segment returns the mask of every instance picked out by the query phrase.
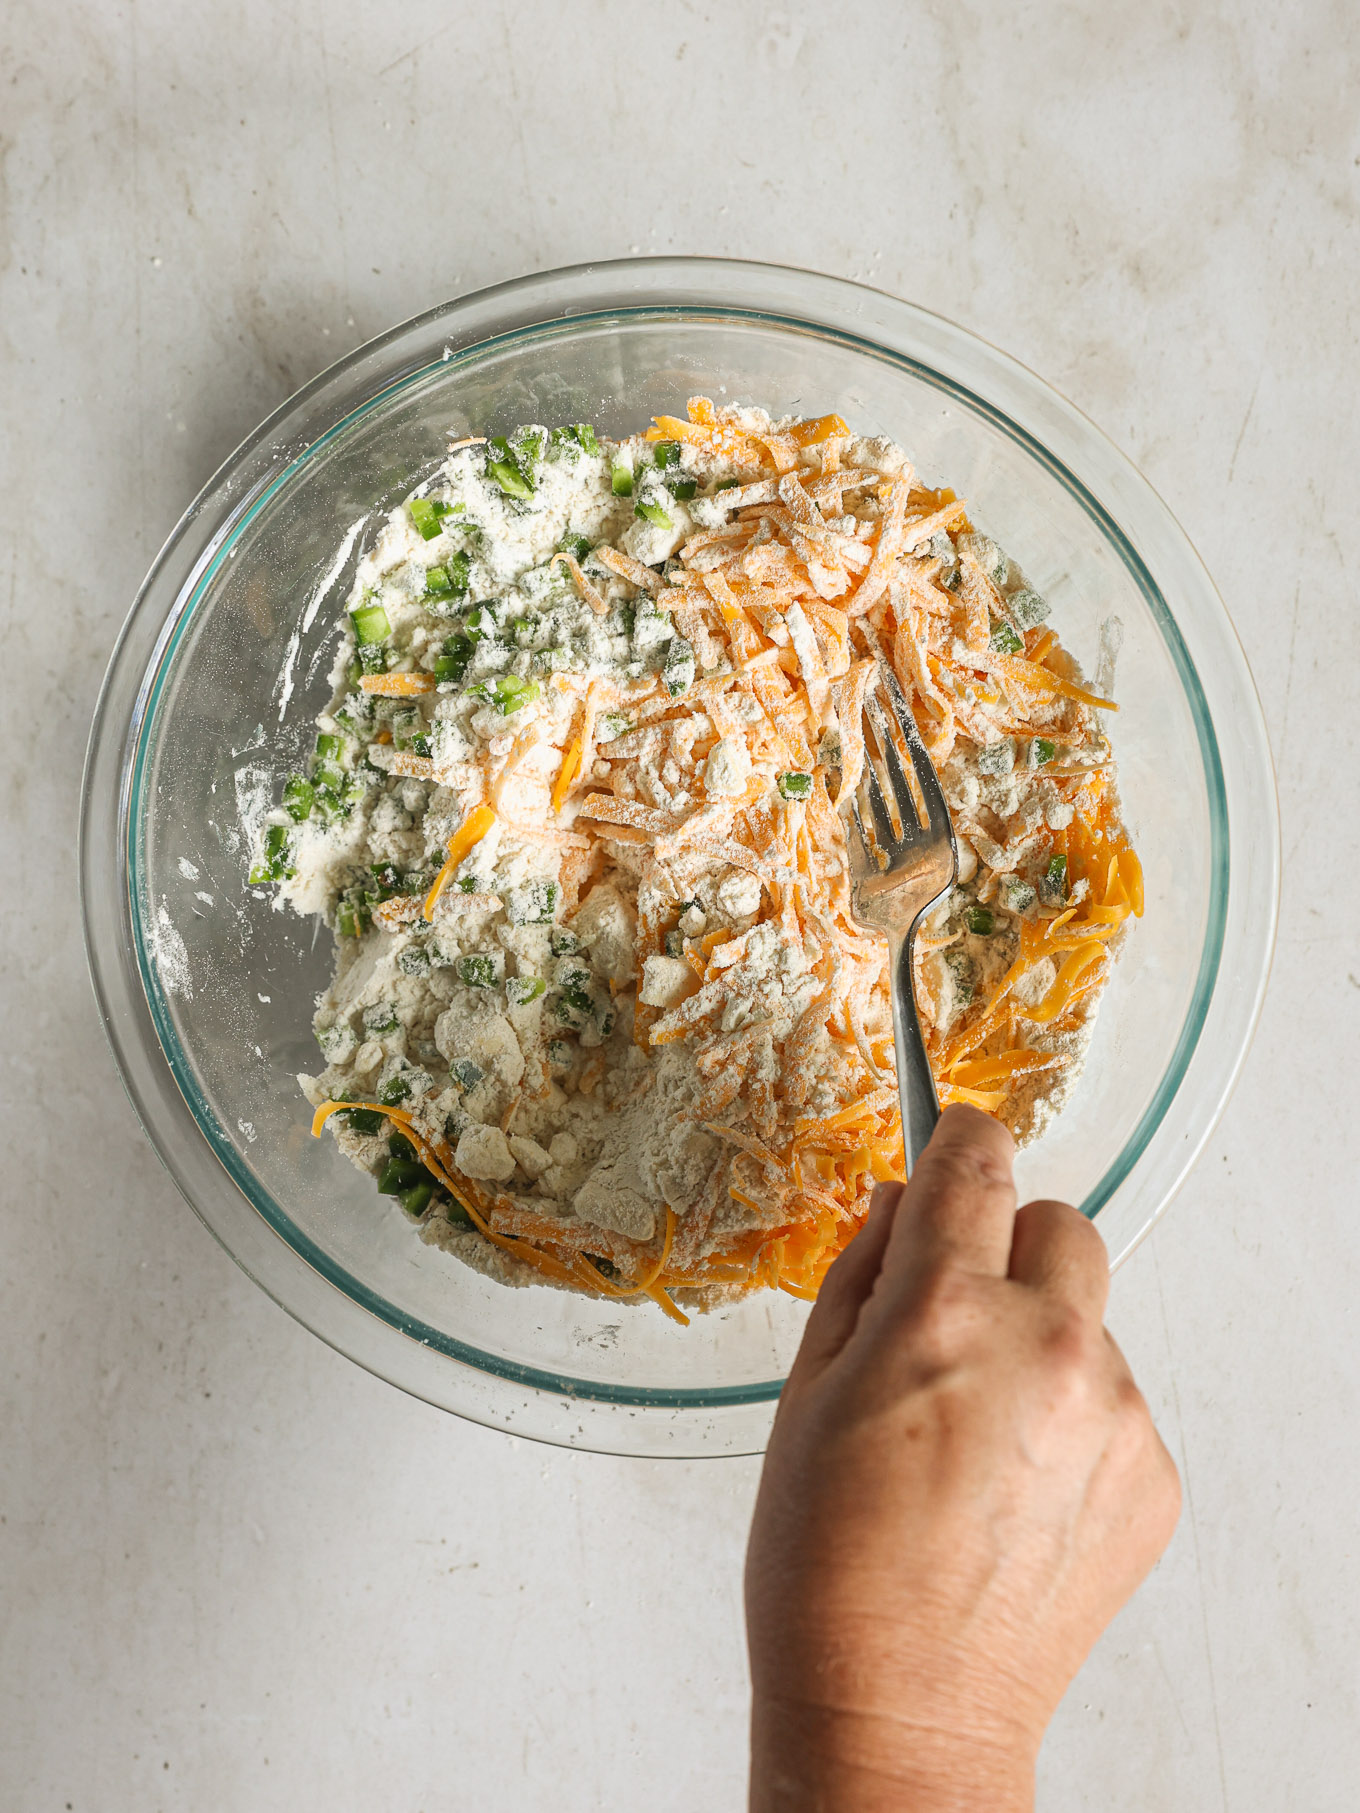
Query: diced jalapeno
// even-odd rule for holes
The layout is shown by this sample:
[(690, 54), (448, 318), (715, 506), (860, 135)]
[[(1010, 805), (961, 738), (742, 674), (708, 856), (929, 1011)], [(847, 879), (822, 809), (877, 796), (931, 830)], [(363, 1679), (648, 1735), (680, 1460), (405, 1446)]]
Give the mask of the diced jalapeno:
[(413, 1218), (417, 1218), (424, 1214), (434, 1195), (436, 1187), (434, 1180), (427, 1175), (410, 1188), (399, 1193), (399, 1201), (404, 1211)]
[(781, 797), (787, 800), (803, 800), (811, 797), (812, 777), (808, 772), (788, 771), (777, 775), (777, 787)]
[(379, 604), (361, 606), (350, 614), (357, 645), (362, 648), (381, 643), (391, 632), (390, 621), (384, 608)]
[(406, 1073), (398, 1073), (378, 1090), (378, 1099), (386, 1105), (395, 1105), (409, 1098), (411, 1094), (411, 1083)]
[(380, 673), (386, 671), (388, 665), (389, 651), (383, 643), (375, 643), (361, 646), (357, 649), (358, 659), (358, 666), (361, 673), (368, 674)]
[(453, 585), (447, 568), (443, 566), (432, 566), (425, 570), (425, 589), (427, 595), (434, 597), (452, 595)]
[(589, 454), (598, 454), (600, 450), (598, 439), (594, 427), (586, 423), (578, 423), (571, 426), (571, 431), (580, 446)]
[[(486, 473), (508, 497), (524, 500), (532, 497), (534, 490), (533, 478), (524, 470), (504, 437), (493, 437), (488, 443)], [(541, 452), (541, 441), (537, 444)]]
[(569, 1068), (573, 1060), (574, 1051), (572, 1045), (564, 1039), (554, 1039), (549, 1041), (547, 1049), (549, 1062), (554, 1068), (563, 1069)]
[(591, 995), (583, 988), (577, 985), (569, 985), (562, 990), (561, 1002), (575, 1011), (589, 1015), (593, 1015), (595, 1011), (595, 1003)]
[(325, 733), (319, 733), (315, 743), (315, 756), (320, 761), (338, 761), (342, 755), (343, 739), (337, 735)]
[(693, 682), (695, 675), (695, 658), (692, 646), (686, 641), (677, 637), (669, 643), (662, 671), (662, 681), (669, 695), (676, 698), (686, 691)]
[(680, 501), (688, 501), (696, 495), (697, 489), (697, 483), (694, 479), (680, 478), (667, 481), (668, 488), (673, 496)]
[(1010, 655), (1023, 654), (1024, 645), (1023, 640), (1009, 624), (1003, 620), (993, 620), (989, 641), (989, 646), (995, 651)]
[(424, 540), (434, 539), (441, 533), (442, 519), (450, 513), (450, 506), (443, 501), (427, 499), (412, 499), (408, 505), (414, 524)]
[(974, 992), (974, 977), (971, 963), (965, 956), (950, 953), (946, 958), (946, 964), (952, 977), (955, 994), (960, 1004), (966, 1005), (972, 1000)]
[(393, 1132), (389, 1137), (388, 1144), (389, 1154), (393, 1157), (410, 1161), (418, 1161), (418, 1154), (414, 1145), (405, 1135), (399, 1132)]
[(1035, 766), (1042, 766), (1053, 760), (1056, 753), (1056, 746), (1053, 741), (1043, 738), (1035, 738), (1032, 745), (1033, 757)]
[(741, 481), (735, 478), (728, 478), (718, 482), (714, 488), (716, 493), (720, 493), (732, 489), (739, 487)]
[(464, 1090), (470, 1090), (483, 1080), (485, 1072), (470, 1060), (463, 1058), (455, 1058), (450, 1063), (450, 1074)]
[(1051, 901), (1060, 901), (1065, 898), (1067, 886), (1067, 860), (1064, 854), (1058, 853), (1051, 857), (1041, 878), (1040, 891), (1045, 899)]
[(1015, 623), (1023, 629), (1033, 628), (1049, 615), (1050, 605), (1039, 593), (1028, 587), (1023, 587), (1008, 598), (1008, 606)]
[(353, 1108), (345, 1111), (337, 1117), (347, 1123), (351, 1131), (363, 1135), (375, 1135), (381, 1130), (385, 1117), (379, 1110), (366, 1108)]
[(590, 1254), (584, 1255), (590, 1264), (607, 1280), (618, 1280), (621, 1275), (618, 1266), (605, 1256)]
[(509, 715), (523, 708), (539, 697), (540, 689), (537, 681), (510, 674), (500, 675), (494, 682), (488, 682), (473, 688), (472, 694), (489, 702), (496, 711), (503, 715)]
[(397, 960), (398, 968), (407, 976), (420, 977), (427, 975), (432, 967), (430, 953), (424, 945), (415, 944), (405, 947), (399, 954)]
[(584, 561), (589, 555), (592, 549), (592, 544), (586, 536), (575, 534), (566, 534), (559, 545), (561, 551), (571, 554), (579, 563)]
[(457, 634), (445, 639), (442, 653), (436, 658), (433, 671), (437, 681), (444, 684), (461, 682), (465, 674), (474, 650), (474, 644), (467, 635)]
[(657, 466), (663, 469), (678, 464), (681, 456), (681, 448), (679, 443), (674, 441), (658, 441), (653, 448), (653, 455)]
[(648, 521), (664, 529), (671, 529), (673, 525), (671, 518), (660, 504), (639, 500), (635, 505), (635, 516)]
[(445, 1212), (447, 1220), (453, 1225), (470, 1227), (474, 1226), (471, 1216), (467, 1210), (461, 1203), (451, 1199), (446, 1205)]
[(489, 601), (472, 606), (463, 619), (463, 630), (465, 638), (473, 643), (496, 638), (499, 627)]
[(969, 932), (981, 936), (990, 936), (994, 930), (994, 915), (986, 907), (972, 906), (966, 912), (965, 919)]
[(287, 879), (297, 873), (291, 863), (291, 834), (288, 826), (272, 825), (267, 828), (264, 839), (262, 860), (250, 869), (248, 879), (252, 886)]
[(475, 954), (462, 957), (457, 964), (457, 973), (464, 984), (471, 987), (495, 987), (497, 979), (495, 962), (490, 956)]
[(284, 786), (281, 803), (284, 809), (295, 822), (302, 822), (308, 818), (312, 810), (314, 798), (313, 784), (303, 776), (294, 775), (289, 777)]
[(412, 1188), (421, 1180), (423, 1172), (418, 1161), (390, 1156), (379, 1175), (377, 1186), (379, 1193), (386, 1195), (399, 1195), (404, 1191)]
[(369, 1007), (364, 1011), (363, 1018), (365, 1030), (372, 1035), (381, 1036), (396, 1031), (400, 1023), (394, 1004), (386, 1001)]
[(580, 950), (580, 941), (574, 933), (564, 928), (554, 927), (549, 936), (550, 949), (553, 955), (560, 956), (575, 954)]
[(1012, 913), (1024, 913), (1035, 905), (1037, 898), (1036, 891), (1030, 884), (1015, 877), (1010, 877), (1002, 883), (1002, 892), (1005, 905)]
[(507, 918), (512, 925), (533, 924), (551, 924), (555, 915), (559, 893), (558, 884), (554, 881), (538, 878), (505, 892), (504, 902)]
[(526, 1005), (545, 993), (547, 984), (544, 979), (537, 977), (513, 977), (506, 980), (506, 996), (508, 1004), (512, 1006)]
[(632, 495), (634, 486), (633, 473), (624, 462), (618, 461), (611, 465), (611, 488), (614, 495), (624, 497)]
[(673, 958), (684, 957), (684, 934), (677, 929), (669, 931), (665, 934), (664, 945), (665, 954)]

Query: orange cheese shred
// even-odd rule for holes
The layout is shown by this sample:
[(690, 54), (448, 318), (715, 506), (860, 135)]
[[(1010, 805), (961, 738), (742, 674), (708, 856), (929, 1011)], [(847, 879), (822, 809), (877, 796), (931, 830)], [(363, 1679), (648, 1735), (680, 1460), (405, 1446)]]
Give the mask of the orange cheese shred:
[(432, 921), (435, 906), (445, 887), (469, 852), (483, 839), (496, 822), (496, 813), (489, 806), (478, 806), (472, 810), (447, 845), (448, 855), (424, 901), (423, 914), (426, 921)]

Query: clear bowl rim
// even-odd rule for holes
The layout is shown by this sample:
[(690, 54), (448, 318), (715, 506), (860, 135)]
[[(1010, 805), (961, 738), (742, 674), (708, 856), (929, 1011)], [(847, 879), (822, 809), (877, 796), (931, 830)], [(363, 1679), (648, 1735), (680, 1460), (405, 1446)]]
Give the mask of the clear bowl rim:
[[(939, 368), (849, 327), (867, 297), (906, 334), (925, 325), (978, 352), (1066, 418), (1084, 452), (1101, 451), (1169, 527), (1200, 582), (1200, 606), (1214, 606), (1259, 720), (1260, 705), (1223, 604), (1171, 511), (1110, 441), (1043, 380), (974, 335), (916, 306), (854, 284), (784, 267), (718, 260), (638, 259), (534, 274), (436, 306), (354, 350), (285, 402), (229, 456), (186, 512), (152, 565), (115, 647), (92, 727), (82, 799), (81, 892), (91, 976), (123, 1083), (159, 1155), (194, 1210), (257, 1282), (306, 1324), (384, 1377), (393, 1372), (311, 1318), (246, 1260), (204, 1207), (167, 1151), (161, 1116), (149, 1108), (142, 1067), (150, 1054), (116, 1034), (128, 1014), (126, 966), (110, 966), (95, 901), (95, 794), (115, 730), (122, 755), (117, 790), (119, 894), (141, 996), (182, 1112), (208, 1143), (233, 1186), (299, 1259), (368, 1319), (516, 1392), (603, 1410), (720, 1413), (774, 1402), (782, 1379), (731, 1387), (657, 1389), (579, 1381), (487, 1353), (403, 1314), (319, 1249), (256, 1182), (198, 1090), (148, 954), (138, 873), (146, 764), (162, 688), (178, 646), (220, 566), (250, 523), (297, 471), (372, 409), (439, 368), (449, 370), (516, 341), (560, 337), (613, 320), (703, 317), (808, 332), (910, 369), (993, 421), (1058, 478), (1092, 518), (1131, 574), (1167, 646), (1196, 725), (1212, 828), (1211, 901), (1195, 987), (1175, 1051), (1142, 1119), (1081, 1208), (1093, 1218), (1111, 1200), (1151, 1145), (1179, 1092), (1202, 1040), (1221, 975), (1228, 921), (1231, 844), (1223, 764), (1209, 697), (1166, 596), (1111, 508), (1036, 433), (991, 399)], [(279, 430), (297, 426), (307, 408), (421, 339), (445, 343), (421, 360), (400, 362), (300, 445)], [(1193, 1139), (1197, 1152), (1226, 1100), (1259, 1010), (1273, 938), (1278, 880), (1278, 825), (1268, 931), (1257, 943), (1255, 996), (1231, 1062)], [(821, 304), (811, 312), (734, 305), (730, 300), (736, 272), (749, 283), (792, 284)], [(459, 322), (485, 316), (527, 294), (540, 300), (523, 321), (458, 341)], [(159, 626), (144, 620), (174, 555), (189, 568)], [(116, 692), (126, 695), (138, 619), (143, 648), (152, 629), (153, 644), (126, 714), (109, 713)], [(1155, 1222), (1193, 1158), (1190, 1152), (1171, 1187), (1114, 1259), (1122, 1259)], [(596, 279), (610, 284), (602, 306), (544, 309), (547, 301), (584, 300)], [(1263, 725), (1256, 740), (1273, 803), (1274, 783)], [(264, 470), (251, 478), (251, 463), (264, 451)], [(669, 280), (684, 299), (665, 300)], [(446, 1405), (477, 1417), (461, 1402)]]

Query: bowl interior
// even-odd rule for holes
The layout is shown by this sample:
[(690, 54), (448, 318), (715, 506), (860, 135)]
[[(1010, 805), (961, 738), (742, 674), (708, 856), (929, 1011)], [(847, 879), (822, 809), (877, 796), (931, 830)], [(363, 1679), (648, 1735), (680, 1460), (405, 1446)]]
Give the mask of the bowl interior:
[(1065, 1196), (1099, 1215), (1117, 1194), (1174, 1094), (1201, 1027), (1222, 940), (1227, 852), (1214, 730), (1185, 648), (1153, 579), (1114, 522), (1072, 474), (999, 410), (926, 365), (839, 332), (752, 313), (644, 308), (520, 329), (409, 372), (364, 402), (295, 459), (255, 500), (197, 575), (157, 654), (129, 767), (128, 854), (136, 951), (158, 1035), (184, 1098), (239, 1186), (273, 1227), (325, 1277), (386, 1323), (501, 1377), (574, 1395), (632, 1404), (726, 1404), (775, 1397), (799, 1338), (807, 1306), (768, 1293), (679, 1330), (648, 1307), (591, 1302), (540, 1288), (507, 1292), (420, 1243), (402, 1215), (324, 1141), (312, 1141), (295, 1074), (322, 1068), (309, 1028), (313, 1001), (330, 976), (330, 935), (247, 889), (243, 821), (267, 806), (310, 745), (312, 715), (325, 700), (338, 612), (359, 554), (380, 517), (441, 459), (448, 433), (501, 432), (523, 421), (589, 420), (618, 435), (697, 392), (808, 415), (837, 409), (858, 429), (899, 440), (928, 481), (951, 484), (1051, 601), (1053, 625), (1090, 673), (1105, 620), (1122, 626), (1112, 729), (1125, 814), (1145, 867), (1147, 907), (1109, 986), (1084, 1076), (1053, 1130), (1021, 1159), (1021, 1189)]

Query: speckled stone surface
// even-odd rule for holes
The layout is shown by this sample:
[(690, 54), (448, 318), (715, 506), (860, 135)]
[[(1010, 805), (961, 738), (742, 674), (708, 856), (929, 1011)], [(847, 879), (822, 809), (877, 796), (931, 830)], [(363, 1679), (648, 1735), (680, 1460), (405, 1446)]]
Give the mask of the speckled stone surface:
[(73, 839), (84, 738), (106, 656), (145, 566), (197, 488), (259, 417), (341, 351), (438, 299), (531, 269), (646, 250), (740, 254), (860, 277), (958, 319), (1043, 372), (1115, 438), (1172, 504), (1218, 580), (1257, 673), (1280, 772), (1286, 864), (1282, 933), (1266, 1016), (1234, 1103), (1168, 1219), (1116, 1278), (1110, 1315), (1185, 1475), (1186, 1513), (1168, 1556), (1092, 1657), (1057, 1717), (1042, 1758), (1041, 1805), (1052, 1813), (1343, 1813), (1358, 1780), (1360, 1254), (1352, 1064), (1360, 1022), (1355, 606), (1360, 153), (1355, 15), (1338, 0), (1226, 9), (1101, 4), (764, 6), (225, 0), (210, 9), (154, 0), (76, 0), (61, 13), (12, 5), (0, 22), (0, 761), (0, 987), (5, 1127), (0, 1386), (0, 1804), (19, 1813), (293, 1813), (737, 1809), (743, 1800), (745, 1688), (739, 1585), (755, 1463), (646, 1464), (552, 1451), (456, 1422), (368, 1377), (296, 1326), (242, 1277), (178, 1199), (136, 1126), (101, 1039), (80, 948)]

